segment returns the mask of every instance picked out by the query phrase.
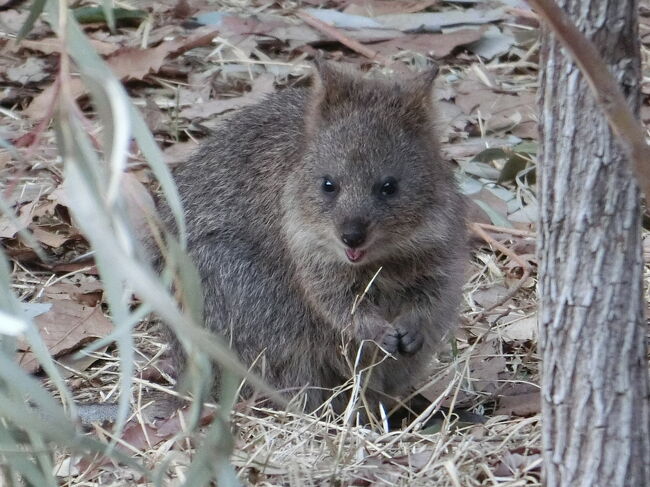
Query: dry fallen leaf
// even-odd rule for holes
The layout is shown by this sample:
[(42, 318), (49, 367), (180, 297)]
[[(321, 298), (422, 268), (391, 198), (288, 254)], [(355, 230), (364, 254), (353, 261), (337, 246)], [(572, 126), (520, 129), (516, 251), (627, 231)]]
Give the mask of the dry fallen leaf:
[[(113, 325), (104, 315), (100, 306), (94, 307), (88, 307), (72, 301), (52, 301), (53, 305), (50, 311), (35, 318), (35, 322), (46, 345), (52, 356), (57, 357), (77, 350), (96, 337), (102, 337), (110, 333), (113, 329)], [(18, 346), (18, 361), (21, 366), (30, 372), (38, 371), (40, 365), (29, 346), (24, 340), (20, 340)]]
[(499, 400), (499, 408), (495, 411), (494, 415), (503, 415), (527, 417), (539, 413), (541, 408), (541, 399), (539, 390), (531, 393), (508, 396), (502, 396)]
[(508, 290), (504, 285), (494, 284), (486, 288), (478, 290), (472, 294), (473, 301), (485, 309), (490, 307), (499, 302), (502, 298), (508, 294)]
[[(140, 422), (138, 417), (135, 417), (128, 422), (122, 434), (120, 443), (117, 445), (117, 449), (122, 451), (127, 454), (131, 454), (134, 448), (140, 451), (147, 450), (160, 443), (171, 438), (184, 430), (183, 428), (187, 423), (187, 419), (181, 420), (179, 414), (187, 413), (186, 409), (174, 412), (172, 411), (167, 412), (172, 415), (167, 419), (156, 424), (144, 424)], [(111, 464), (113, 460), (107, 457), (105, 457), (91, 463), (92, 458), (83, 458), (79, 464), (79, 467), (84, 470), (90, 467), (97, 468), (103, 465)], [(214, 409), (204, 408), (199, 419), (199, 425), (204, 426), (209, 424), (214, 420), (215, 414)]]
[(406, 455), (396, 456), (385, 460), (385, 463), (389, 463), (407, 467), (414, 473), (418, 472), (427, 465), (431, 461), (435, 454), (432, 448), (430, 449), (425, 449), (415, 452), (411, 452)]
[(515, 320), (504, 326), (499, 326), (499, 331), (505, 342), (519, 341), (536, 340), (538, 335), (538, 317), (536, 312), (532, 315), (528, 316), (520, 316), (518, 319), (511, 315), (511, 318), (515, 318)]
[(490, 23), (504, 18), (505, 15), (504, 10), (497, 8), (483, 10), (478, 9), (450, 10), (432, 13), (399, 13), (395, 14), (379, 16), (375, 19), (385, 27), (401, 30), (406, 32), (413, 31), (439, 32), (442, 28), (454, 26), (484, 24)]
[[(211, 28), (197, 29), (192, 36), (176, 39), (162, 43), (156, 47), (147, 49), (125, 48), (117, 51), (105, 61), (118, 79), (141, 79), (148, 74), (158, 71), (167, 57), (179, 54), (199, 45), (208, 44), (218, 32)], [(51, 85), (37, 96), (23, 113), (31, 118), (37, 118), (43, 115), (51, 104), (57, 89), (55, 85)], [(69, 91), (73, 97), (78, 98), (87, 92), (86, 87), (81, 80), (74, 78), (69, 85)]]
[(17, 232), (27, 227), (31, 223), (33, 216), (33, 210), (38, 201), (33, 201), (21, 207), (15, 222), (12, 222), (7, 216), (0, 216), (0, 238), (13, 238)]
[(440, 2), (438, 0), (354, 0), (342, 11), (349, 14), (374, 17), (375, 16), (392, 14), (397, 13), (413, 13), (421, 11)]
[(470, 369), (469, 374), (473, 389), (478, 392), (493, 394), (498, 391), (500, 386), (499, 381), (501, 378), (500, 374), (506, 369), (506, 359), (501, 355), (491, 357), (473, 357), (470, 361)]
[(533, 140), (538, 138), (538, 124), (534, 121), (521, 121), (517, 126), (510, 130), (510, 132), (517, 137), (524, 139), (533, 139)]
[(170, 146), (163, 151), (165, 163), (170, 166), (174, 166), (187, 160), (192, 153), (196, 151), (199, 146), (195, 140), (189, 140), (185, 142), (180, 142)]
[(6, 77), (9, 81), (25, 85), (31, 83), (36, 83), (42, 81), (51, 75), (46, 71), (47, 65), (44, 59), (34, 57), (30, 57), (20, 65), (9, 68), (6, 72)]
[(500, 56), (508, 52), (515, 42), (514, 36), (508, 31), (503, 31), (491, 24), (481, 39), (468, 46), (468, 49), (486, 59), (490, 60), (498, 56)]
[(539, 473), (541, 469), (542, 459), (539, 449), (534, 448), (530, 449), (521, 447), (505, 453), (503, 457), (493, 470), (493, 474), (500, 477), (510, 477), (514, 474), (519, 476), (527, 472), (531, 472)]
[[(28, 49), (34, 51), (38, 51), (47, 54), (57, 53), (60, 52), (61, 41), (53, 36), (38, 40), (32, 40), (24, 39), (18, 42), (12, 39), (8, 41), (3, 50), (5, 50), (10, 53), (16, 53), (23, 49)], [(102, 55), (108, 55), (119, 49), (119, 45), (112, 43), (89, 39), (89, 41), (97, 52)]]
[[(442, 149), (444, 155), (451, 159), (461, 160), (475, 156), (487, 147), (509, 147), (514, 144), (507, 138), (495, 137), (487, 137), (471, 137), (460, 141), (456, 141), (452, 144), (446, 144)], [(496, 180), (498, 177), (498, 171), (495, 170), (496, 174), (492, 179)]]
[(535, 123), (536, 113), (536, 97), (534, 93), (522, 93), (518, 94), (498, 93), (484, 84), (474, 79), (467, 79), (458, 85), (457, 89), (456, 104), (467, 114), (480, 114), (485, 123), (486, 129), (492, 131), (503, 129), (512, 129), (524, 123)]
[[(101, 298), (103, 291), (103, 286), (100, 280), (91, 278), (85, 276), (81, 276), (81, 282), (72, 283), (68, 282), (61, 282), (45, 287), (44, 294), (49, 301), (71, 301), (85, 305), (94, 307), (97, 303), (95, 298), (98, 294)], [(91, 300), (95, 300), (94, 304), (89, 304)]]
[[(502, 386), (503, 378), (507, 377), (506, 360), (499, 352), (496, 336), (487, 337), (477, 345), (469, 359), (469, 365), (467, 375), (463, 377), (456, 377), (464, 368), (464, 362), (459, 363), (457, 367), (451, 367), (435, 382), (428, 385), (420, 393), (431, 402), (437, 401), (454, 377), (461, 380), (461, 386), (455, 399), (455, 406), (463, 408), (473, 397), (476, 392), (493, 395), (498, 392)], [(441, 400), (441, 405), (446, 407), (451, 405), (455, 390)]]
[(194, 104), (180, 111), (180, 116), (188, 119), (201, 118), (205, 119), (219, 114), (229, 110), (236, 109), (259, 102), (264, 96), (274, 91), (274, 76), (268, 73), (260, 76), (253, 81), (251, 91), (241, 96), (232, 98), (214, 100), (203, 103)]
[(98, 271), (96, 267), (92, 262), (85, 261), (83, 262), (68, 263), (60, 264), (56, 264), (48, 268), (55, 272), (82, 272), (87, 275), (92, 275), (97, 276), (99, 275)]
[(37, 240), (46, 245), (53, 248), (59, 248), (72, 237), (69, 235), (64, 235), (49, 231), (45, 230), (41, 227), (37, 227), (32, 229), (32, 233)]
[(410, 34), (387, 41), (372, 44), (372, 49), (385, 56), (392, 56), (397, 54), (402, 51), (412, 51), (432, 56), (439, 59), (448, 56), (456, 48), (476, 41), (480, 39), (485, 27), (479, 27), (477, 28), (466, 28), (443, 34)]
[(95, 350), (94, 354), (84, 354), (78, 357), (73, 353), (69, 353), (57, 358), (57, 366), (62, 377), (66, 379), (70, 378), (86, 370), (99, 360), (98, 356), (105, 353), (108, 348), (108, 344)]

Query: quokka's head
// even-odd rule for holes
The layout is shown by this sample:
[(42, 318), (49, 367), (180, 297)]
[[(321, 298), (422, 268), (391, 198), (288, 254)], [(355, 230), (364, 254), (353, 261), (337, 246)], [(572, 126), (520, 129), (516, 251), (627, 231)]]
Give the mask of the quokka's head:
[(462, 221), (453, 222), (456, 193), (451, 166), (440, 158), (432, 110), (432, 85), (437, 73), (437, 68), (403, 81), (369, 80), (318, 62), (305, 114), (305, 144), (302, 163), (290, 177), (284, 189), (285, 232), (293, 249), (304, 254), (349, 265), (379, 264), (383, 260), (406, 254), (415, 254), (444, 242), (451, 224), (464, 225)]

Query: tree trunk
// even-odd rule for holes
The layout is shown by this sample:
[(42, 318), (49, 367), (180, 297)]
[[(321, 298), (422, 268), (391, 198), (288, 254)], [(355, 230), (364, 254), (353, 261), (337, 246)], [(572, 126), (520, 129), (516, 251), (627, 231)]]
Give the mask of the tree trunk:
[[(541, 53), (543, 70), (540, 81), (540, 130), (541, 152), (538, 168), (540, 213), (539, 242), (540, 347), (543, 357), (542, 405), (545, 480), (548, 486), (587, 487), (650, 486), (650, 406), (645, 318), (644, 313), (640, 199), (632, 171), (577, 66), (567, 58), (553, 36), (544, 32)], [(637, 0), (557, 0), (559, 4), (596, 45), (621, 84), (630, 104), (638, 111), (639, 101), (640, 59), (637, 18)]]

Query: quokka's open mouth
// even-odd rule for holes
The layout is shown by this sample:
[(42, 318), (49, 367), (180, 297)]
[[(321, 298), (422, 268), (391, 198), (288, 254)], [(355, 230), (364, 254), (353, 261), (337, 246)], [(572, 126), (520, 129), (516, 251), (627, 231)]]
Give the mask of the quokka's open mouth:
[(366, 251), (357, 249), (347, 248), (346, 247), (345, 251), (347, 258), (352, 262), (358, 262), (362, 260), (365, 255)]

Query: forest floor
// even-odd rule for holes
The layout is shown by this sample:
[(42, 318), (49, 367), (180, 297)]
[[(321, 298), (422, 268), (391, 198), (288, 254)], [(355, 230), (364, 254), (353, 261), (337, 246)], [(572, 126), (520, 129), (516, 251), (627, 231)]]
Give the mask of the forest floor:
[[(181, 164), (222, 115), (256, 101), (274, 90), (306, 82), (315, 53), (362, 71), (380, 71), (398, 76), (425, 68), (434, 60), (442, 66), (435, 90), (444, 155), (456, 165), (461, 188), (471, 202), (472, 257), (468, 264), (460, 324), (452, 348), (437, 359), (435, 373), (421, 391), (436, 406), (473, 412), (486, 420), (465, 422), (452, 417), (422, 429), (422, 417), (400, 430), (343, 426), (325, 412), (321, 417), (269, 410), (247, 402), (236, 405), (233, 416), (235, 442), (232, 460), (242, 483), (252, 485), (343, 485), (540, 486), (539, 358), (537, 345), (535, 222), (536, 216), (535, 169), (537, 148), (536, 97), (539, 45), (539, 21), (522, 0), (425, 1), (387, 0), (274, 2), (267, 0), (213, 1), (143, 0), (118, 3), (123, 8), (115, 33), (108, 29), (98, 8), (76, 14), (92, 44), (124, 82), (133, 103), (141, 110), (169, 165)], [(79, 401), (113, 402), (118, 390), (119, 360), (113, 346), (107, 346), (82, 361), (71, 356), (91, 336), (105, 336), (112, 328), (106, 314), (103, 288), (85, 238), (74, 225), (68, 212), (54, 132), (48, 125), (56, 83), (60, 45), (45, 22), (37, 22), (31, 34), (19, 44), (14, 36), (27, 17), (29, 5), (0, 13), (0, 140), (11, 141), (19, 156), (0, 148), (0, 187), (5, 201), (16, 213), (19, 225), (0, 215), (0, 240), (12, 263), (14, 290), (30, 305), (39, 327), (50, 331), (49, 351), (70, 368), (69, 383)], [(193, 455), (193, 443), (175, 440), (183, 422), (142, 428), (135, 417), (127, 426), (124, 439), (146, 466), (169, 460), (166, 486), (179, 484)], [(136, 472), (122, 466), (101, 463), (83, 467), (61, 454), (57, 474), (66, 486), (121, 485), (139, 482)], [(152, 365), (167, 347), (146, 321), (136, 329), (138, 384), (173, 389), (166, 373)], [(644, 73), (642, 118), (650, 121), (648, 51), (650, 35), (650, 10), (643, 6), (640, 13)], [(129, 160), (129, 183), (139, 188), (153, 188), (153, 179), (137, 153)], [(50, 260), (45, 263), (16, 235), (19, 229), (29, 229)], [(93, 111), (82, 89), (75, 94), (93, 132)], [(21, 351), (21, 362), (30, 372), (39, 369), (33, 357)]]

